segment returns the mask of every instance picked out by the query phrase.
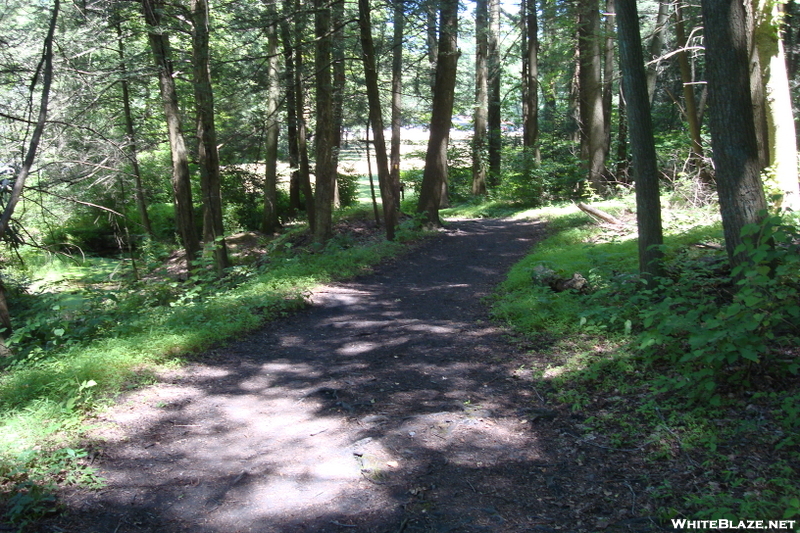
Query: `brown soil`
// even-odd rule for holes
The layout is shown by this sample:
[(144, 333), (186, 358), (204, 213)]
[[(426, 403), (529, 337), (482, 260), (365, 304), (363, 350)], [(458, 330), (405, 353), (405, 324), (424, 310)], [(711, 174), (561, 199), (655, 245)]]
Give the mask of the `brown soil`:
[(641, 454), (596, 445), (578, 437), (580, 421), (558, 406), (546, 405), (537, 385), (520, 377), (519, 369), (528, 356), (506, 332), (490, 320), (485, 300), (508, 271), (545, 233), (542, 224), (516, 221), (457, 220), (411, 253), (355, 281), (319, 288), (309, 309), (203, 354), (185, 368), (160, 375), (158, 383), (123, 397), (99, 419), (90, 434), (98, 454), (94, 461), (108, 485), (99, 491), (75, 490), (61, 494), (65, 513), (40, 525), (40, 531), (125, 533), (342, 532), (377, 533), (574, 531), (655, 531), (637, 497), (648, 487), (638, 472)]

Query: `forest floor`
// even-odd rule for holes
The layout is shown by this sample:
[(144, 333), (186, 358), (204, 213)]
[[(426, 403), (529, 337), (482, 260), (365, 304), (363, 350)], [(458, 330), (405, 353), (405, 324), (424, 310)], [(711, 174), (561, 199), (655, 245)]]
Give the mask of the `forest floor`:
[(38, 525), (39, 531), (117, 533), (353, 532), (398, 533), (445, 532), (656, 531), (657, 525), (642, 513), (641, 495), (645, 490), (642, 455), (595, 445), (578, 437), (580, 420), (564, 406), (544, 403), (544, 384), (525, 377), (524, 363), (531, 357), (524, 343), (490, 320), (488, 298), (511, 266), (546, 234), (543, 223), (486, 219), (451, 221), (443, 231), (364, 277), (316, 289), (307, 309), (269, 324), (252, 334), (200, 354), (184, 367), (159, 374), (152, 385), (126, 394), (94, 420), (87, 446), (93, 450), (93, 464), (107, 483), (100, 490), (72, 489), (58, 494), (65, 512)]

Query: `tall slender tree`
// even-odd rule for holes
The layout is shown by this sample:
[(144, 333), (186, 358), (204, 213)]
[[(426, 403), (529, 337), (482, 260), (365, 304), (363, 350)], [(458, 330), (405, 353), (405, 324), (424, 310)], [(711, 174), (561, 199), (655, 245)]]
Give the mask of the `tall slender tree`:
[(188, 154), (184, 137), (172, 62), (172, 55), (169, 38), (162, 28), (162, 13), (164, 5), (160, 0), (142, 0), (143, 13), (148, 29), (148, 39), (156, 67), (162, 104), (167, 125), (172, 163), (172, 185), (177, 227), (186, 255), (187, 272), (191, 273), (193, 261), (201, 248), (195, 227)]
[(359, 20), (366, 85), (369, 102), (369, 113), (374, 135), (376, 159), (387, 240), (394, 240), (397, 221), (397, 204), (389, 172), (389, 165), (387, 157), (378, 81), (379, 82), (376, 58), (372, 35), (372, 26), (370, 18), (370, 5), (369, 0), (359, 0)]
[(215, 123), (214, 100), (210, 72), (209, 25), (208, 5), (206, 0), (192, 0), (193, 24), (193, 57), (195, 104), (197, 119), (198, 159), (201, 185), (203, 212), (203, 236), (206, 246), (212, 248), (216, 273), (221, 276), (229, 265), (229, 261), (224, 236), (221, 189), (220, 163)]
[(487, 120), (488, 124), (488, 184), (493, 187), (499, 184), (501, 171), (502, 157), (502, 97), (501, 92), (502, 82), (501, 77), (502, 67), (500, 57), (500, 0), (488, 0), (489, 10), (488, 66), (489, 75), (488, 82), (489, 96)]
[(604, 162), (605, 152), (605, 121), (602, 102), (602, 64), (599, 4), (598, 0), (580, 0), (579, 7), (578, 41), (580, 64), (579, 75), (580, 97), (581, 157), (584, 162), (588, 181), (592, 189), (599, 194), (606, 190), (603, 176), (605, 168)]
[(440, 19), (435, 88), (433, 92), (433, 103), (430, 130), (421, 189), (416, 212), (425, 215), (427, 224), (433, 226), (442, 225), (438, 214), (441, 203), (443, 186), (448, 180), (447, 153), (454, 101), (454, 94), (459, 54), (457, 46), (458, 24), (458, 0), (440, 0)]
[(315, 206), (316, 227), (314, 229), (314, 240), (318, 243), (325, 243), (333, 234), (333, 211), (335, 180), (334, 154), (335, 136), (335, 123), (333, 113), (332, 60), (331, 9), (328, 0), (315, 0), (315, 29), (316, 43), (315, 50), (316, 120), (315, 175), (316, 179)]
[(663, 271), (661, 263), (663, 238), (659, 194), (659, 179), (650, 107), (650, 103), (645, 72), (636, 0), (617, 0), (616, 7), (619, 41), (620, 62), (623, 76), (623, 82), (627, 103), (626, 109), (630, 135), (636, 191), (639, 263), (640, 272), (644, 275), (650, 277), (662, 275)]
[(139, 162), (136, 135), (133, 115), (131, 107), (130, 85), (129, 83), (127, 61), (125, 53), (125, 42), (123, 37), (122, 24), (118, 19), (115, 24), (117, 36), (118, 55), (120, 62), (119, 66), (121, 75), (120, 82), (122, 95), (123, 113), (127, 138), (125, 146), (128, 159), (131, 165), (134, 182), (134, 186), (137, 208), (142, 226), (146, 235), (153, 237), (153, 232), (148, 213), (144, 187)]
[(488, 109), (488, 36), (489, 31), (488, 22), (488, 0), (477, 0), (476, 7), (475, 100), (475, 105), (473, 117), (474, 131), (472, 142), (472, 195), (483, 195), (487, 194), (486, 181), (486, 140)]
[(753, 0), (756, 17), (755, 38), (760, 57), (761, 73), (765, 89), (767, 132), (767, 140), (769, 148), (769, 165), (778, 187), (783, 195), (782, 206), (796, 211), (800, 209), (800, 192), (798, 188), (796, 131), (792, 106), (789, 79), (787, 74), (786, 61), (781, 33), (782, 17), (777, 0)]
[(405, 27), (405, 0), (395, 0), (394, 4), (393, 23), (392, 58), (392, 87), (391, 110), (390, 177), (395, 199), (399, 210), (400, 194), (400, 154), (402, 115), (403, 65), (403, 42)]
[(278, 144), (280, 125), (278, 110), (280, 96), (279, 79), (280, 75), (278, 66), (279, 60), (278, 51), (278, 18), (275, 0), (266, 0), (266, 11), (268, 18), (267, 25), (265, 29), (267, 45), (266, 73), (267, 83), (266, 92), (265, 151), (264, 207), (261, 228), (265, 234), (273, 234), (278, 228), (277, 184)]

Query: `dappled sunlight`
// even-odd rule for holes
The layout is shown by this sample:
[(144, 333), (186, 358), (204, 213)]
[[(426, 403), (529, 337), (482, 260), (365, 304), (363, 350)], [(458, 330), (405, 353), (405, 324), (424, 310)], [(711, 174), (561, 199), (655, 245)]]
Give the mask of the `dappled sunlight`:
[[(472, 502), (475, 486), (488, 468), (514, 486), (505, 465), (541, 461), (546, 454), (517, 411), (517, 393), (509, 386), (513, 368), (503, 364), (497, 353), (508, 350), (500, 330), (487, 322), (476, 327), (475, 322), (487, 318), (478, 298), (488, 293), (505, 266), (489, 250), (481, 261), (443, 267), (434, 275), (408, 261), (391, 275), (378, 274), (357, 282), (320, 288), (309, 311), (283, 320), (236, 343), (215, 348), (202, 363), (172, 372), (161, 385), (136, 393), (104, 415), (104, 425), (93, 431), (92, 438), (105, 440), (108, 457), (100, 467), (114, 489), (97, 497), (113, 508), (141, 508), (165, 523), (200, 527), (197, 531), (294, 531), (296, 526), (309, 531), (333, 531), (336, 524), (380, 523), (396, 530), (406, 514), (419, 512), (411, 504), (432, 498), (441, 491), (456, 491), (461, 507), (441, 523), (485, 520)], [(439, 249), (435, 260), (453, 263), (445, 249)], [(429, 517), (413, 514), (420, 524)]]

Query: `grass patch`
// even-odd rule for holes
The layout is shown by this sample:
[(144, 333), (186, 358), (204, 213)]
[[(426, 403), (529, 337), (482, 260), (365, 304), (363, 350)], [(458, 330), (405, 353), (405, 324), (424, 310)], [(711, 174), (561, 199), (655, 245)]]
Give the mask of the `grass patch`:
[[(565, 207), (550, 212), (550, 236), (513, 268), (495, 299), (494, 315), (530, 339), (529, 345), (535, 347), (526, 366), (533, 369), (532, 387), (545, 393), (548, 401), (574, 413), (584, 437), (609, 449), (626, 449), (632, 464), (640, 457), (643, 467), (619, 466), (619, 476), (646, 480), (646, 493), (637, 494), (639, 512), (669, 525), (672, 518), (707, 519), (795, 519), (800, 516), (800, 391), (796, 366), (800, 336), (796, 319), (799, 284), (796, 229), (777, 219), (752, 231), (761, 233), (776, 246), (755, 245), (748, 251), (756, 265), (744, 275), (746, 280), (737, 285), (726, 262), (719, 219), (710, 210), (664, 211), (666, 264), (670, 276), (656, 287), (643, 285), (637, 276), (635, 222), (629, 232), (590, 224), (576, 208)], [(565, 277), (579, 271), (589, 280), (589, 293), (570, 291), (558, 293), (533, 281), (536, 265), (544, 265)], [(601, 207), (625, 218), (628, 206), (624, 200)]]
[[(227, 277), (219, 281), (202, 269), (199, 275), (186, 282), (151, 277), (144, 281), (100, 279), (92, 268), (81, 278), (76, 278), (74, 267), (70, 266), (70, 276), (59, 267), (58, 278), (70, 282), (59, 285), (60, 291), (41, 291), (34, 296), (19, 292), (27, 314), (19, 318), (22, 325), (8, 341), (15, 354), (4, 359), (0, 377), (0, 478), (0, 505), (4, 501), (6, 518), (21, 526), (52, 508), (49, 488), (54, 484), (77, 483), (93, 478), (87, 471), (81, 476), (84, 452), (79, 447), (82, 420), (116, 393), (146, 383), (157, 370), (232, 337), (254, 330), (265, 322), (304, 307), (309, 293), (318, 285), (363, 274), (374, 265), (405, 250), (403, 241), (422, 236), (410, 223), (400, 229), (398, 242), (387, 242), (382, 235), (363, 231), (341, 233), (320, 250), (297, 230), (272, 241), (260, 259), (234, 266)], [(362, 228), (358, 222), (366, 216), (353, 208), (336, 223)], [(52, 473), (56, 469), (65, 473), (63, 479)]]

